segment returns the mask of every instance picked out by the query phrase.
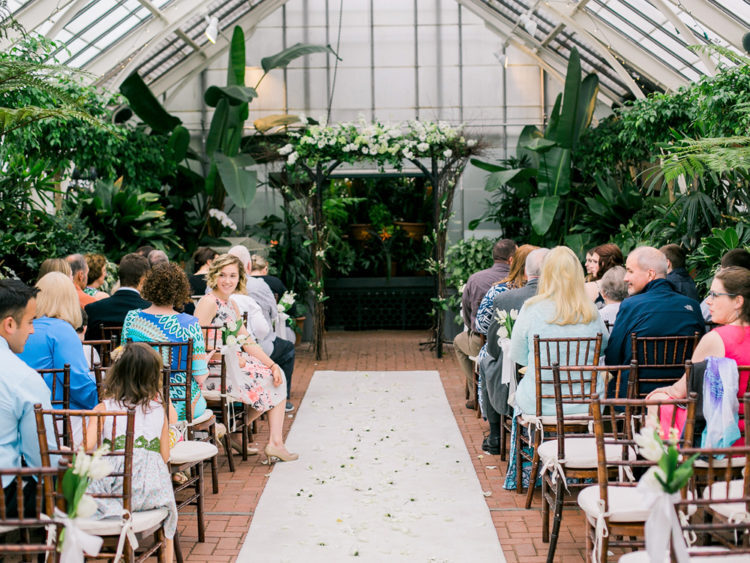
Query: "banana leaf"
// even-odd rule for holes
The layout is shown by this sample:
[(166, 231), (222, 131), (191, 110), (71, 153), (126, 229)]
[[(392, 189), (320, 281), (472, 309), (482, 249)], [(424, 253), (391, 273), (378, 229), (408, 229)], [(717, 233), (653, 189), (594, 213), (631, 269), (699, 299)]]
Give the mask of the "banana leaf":
[(229, 58), (227, 72), (227, 86), (231, 86), (236, 85), (241, 86), (245, 86), (245, 72), (246, 62), (245, 39), (243, 29), (239, 26), (235, 26), (234, 29), (229, 51)]
[(540, 154), (540, 165), (538, 171), (537, 180), (540, 195), (565, 195), (570, 191), (571, 183), (571, 150), (556, 146)]
[(180, 119), (168, 113), (159, 102), (137, 72), (134, 72), (124, 80), (120, 86), (120, 91), (127, 99), (132, 110), (149, 126), (155, 131), (159, 133), (167, 133), (183, 123)]
[(522, 168), (518, 169), (513, 169), (495, 172), (491, 174), (488, 178), (485, 186), (485, 190), (492, 191), (499, 189), (508, 184), (515, 184), (527, 182), (531, 178), (537, 176), (537, 170), (532, 168)]
[(266, 74), (273, 69), (286, 67), (292, 61), (302, 56), (314, 53), (323, 52), (329, 52), (334, 55), (337, 59), (342, 60), (330, 45), (316, 45), (297, 43), (276, 54), (266, 57), (261, 60), (261, 66)]
[(577, 49), (573, 48), (570, 53), (565, 82), (559, 122), (554, 137), (550, 137), (557, 141), (558, 144), (564, 148), (571, 149), (573, 145), (573, 136), (576, 129), (578, 120), (579, 98), (581, 87), (581, 70), (580, 57)]
[(222, 147), (229, 117), (229, 105), (226, 99), (221, 99), (217, 105), (210, 125), (205, 144), (205, 150), (207, 155), (212, 155)]
[(538, 235), (543, 235), (548, 232), (554, 220), (560, 201), (560, 197), (556, 195), (551, 195), (547, 196), (541, 196), (529, 199), (529, 211), (532, 227)]
[(562, 100), (562, 93), (557, 95), (544, 135), (545, 138), (553, 140), (557, 139), (560, 117), (560, 111)]
[(485, 162), (475, 158), (470, 159), (471, 164), (483, 170), (490, 172), (496, 172), (503, 171), (508, 169), (507, 167), (496, 164)]
[(594, 111), (599, 90), (599, 80), (597, 75), (592, 73), (586, 76), (581, 84), (577, 114), (577, 118), (572, 136), (572, 141), (571, 148), (574, 152), (577, 147), (579, 139), (583, 131), (588, 128), (592, 120)]
[(222, 183), (228, 195), (237, 206), (241, 208), (247, 208), (253, 200), (257, 186), (257, 171), (253, 170), (246, 170), (245, 167), (255, 164), (254, 160), (247, 155), (239, 155), (232, 158), (216, 152), (213, 156)]
[(517, 143), (517, 157), (522, 161), (527, 158), (532, 168), (538, 168), (539, 162), (539, 158), (537, 153), (526, 146), (532, 141), (532, 140), (543, 137), (542, 132), (535, 125), (528, 125), (523, 128)]
[(190, 141), (190, 136), (188, 130), (183, 126), (177, 126), (172, 132), (168, 140), (168, 145), (174, 157), (178, 162), (184, 160), (187, 155)]
[(251, 87), (237, 85), (219, 86), (212, 85), (204, 92), (204, 99), (207, 105), (215, 108), (221, 99), (226, 99), (230, 105), (240, 105), (249, 103), (258, 96), (257, 91)]

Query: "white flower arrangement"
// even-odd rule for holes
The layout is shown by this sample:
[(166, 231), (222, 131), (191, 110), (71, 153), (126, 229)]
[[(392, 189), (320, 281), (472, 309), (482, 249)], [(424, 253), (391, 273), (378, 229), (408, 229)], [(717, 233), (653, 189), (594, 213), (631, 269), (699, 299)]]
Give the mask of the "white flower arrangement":
[(502, 340), (510, 338), (512, 334), (512, 330), (519, 313), (517, 309), (512, 309), (509, 311), (501, 310), (495, 311), (495, 318), (501, 325), (498, 331), (498, 344), (501, 344)]
[(218, 209), (213, 208), (208, 211), (209, 216), (216, 219), (223, 226), (233, 231), (237, 231), (237, 225), (229, 217), (226, 213)]
[(108, 476), (113, 470), (109, 462), (102, 457), (109, 447), (104, 444), (91, 455), (86, 454), (83, 448), (80, 448), (73, 458), (73, 465), (67, 469), (63, 477), (62, 490), (67, 503), (69, 518), (74, 519), (78, 517), (85, 518), (92, 516), (97, 510), (96, 502), (86, 491), (91, 482)]
[(286, 291), (282, 296), (277, 304), (277, 308), (280, 313), (284, 313), (288, 311), (294, 305), (296, 297), (296, 293), (290, 291)]

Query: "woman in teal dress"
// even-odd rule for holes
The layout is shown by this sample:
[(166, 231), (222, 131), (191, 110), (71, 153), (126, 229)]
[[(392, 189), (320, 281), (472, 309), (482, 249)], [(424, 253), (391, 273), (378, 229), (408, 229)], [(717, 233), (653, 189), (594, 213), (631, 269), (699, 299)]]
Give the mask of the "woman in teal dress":
[[(143, 297), (153, 303), (149, 308), (129, 311), (125, 319), (122, 332), (123, 344), (128, 340), (139, 342), (182, 342), (193, 341), (191, 396), (193, 419), (200, 417), (206, 411), (206, 402), (201, 394), (200, 385), (208, 375), (207, 356), (203, 334), (198, 320), (194, 316), (176, 311), (190, 300), (190, 286), (185, 273), (175, 264), (170, 263), (159, 265), (152, 269), (144, 283), (142, 290)], [(170, 388), (170, 397), (174, 399), (184, 399), (184, 387), (177, 386)], [(176, 401), (175, 406), (179, 420), (185, 420), (184, 401)], [(174, 354), (172, 370), (186, 370), (185, 359), (181, 360), (181, 365), (177, 365), (178, 357)], [(176, 383), (185, 383), (185, 373), (172, 372), (172, 381)], [(184, 358), (184, 350), (180, 357)]]

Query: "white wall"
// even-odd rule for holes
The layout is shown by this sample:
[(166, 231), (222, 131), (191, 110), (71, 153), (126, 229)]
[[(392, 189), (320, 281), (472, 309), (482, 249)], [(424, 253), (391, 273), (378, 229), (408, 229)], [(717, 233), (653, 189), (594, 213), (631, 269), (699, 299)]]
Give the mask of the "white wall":
[[(333, 88), (330, 121), (335, 122), (364, 118), (395, 122), (416, 118), (424, 120), (443, 119), (455, 124), (465, 124), (469, 136), (481, 137), (491, 147), (487, 157), (498, 158), (514, 154), (519, 131), (527, 124), (541, 125), (544, 117), (544, 99), (549, 109), (562, 86), (553, 78), (544, 76), (535, 60), (510, 46), (507, 50), (508, 62), (503, 68), (501, 53), (503, 40), (487, 28), (481, 20), (452, 0), (417, 0), (416, 16), (413, 3), (405, 0), (346, 0), (343, 5), (338, 69), (334, 57), (316, 53), (293, 62), (286, 71), (273, 70), (259, 87), (259, 98), (251, 103), (247, 133), (252, 133), (252, 120), (266, 115), (286, 113), (316, 117), (327, 115), (329, 97)], [(255, 85), (260, 75), (259, 60), (297, 42), (337, 45), (340, 3), (333, 0), (291, 0), (259, 25), (247, 42), (248, 85)], [(469, 221), (483, 213), (486, 194), (483, 189), (486, 173), (468, 165), (455, 199), (455, 218), (451, 224), (451, 239), (461, 238)], [(175, 96), (168, 109), (180, 117), (198, 141), (210, 122), (210, 110), (205, 123), (201, 123), (202, 88), (198, 77)], [(261, 187), (251, 209), (233, 214), (241, 223), (253, 222), (274, 209), (280, 197)], [(226, 74), (225, 57), (205, 72), (205, 84), (224, 84)], [(495, 224), (487, 224), (485, 234), (498, 235)]]

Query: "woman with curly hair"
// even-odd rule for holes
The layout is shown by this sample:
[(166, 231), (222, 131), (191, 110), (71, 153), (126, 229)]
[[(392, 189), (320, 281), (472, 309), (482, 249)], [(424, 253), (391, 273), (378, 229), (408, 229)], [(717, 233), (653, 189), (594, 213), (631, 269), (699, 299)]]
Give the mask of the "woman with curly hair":
[(586, 293), (599, 309), (605, 305), (604, 298), (601, 293), (601, 279), (608, 270), (615, 266), (624, 266), (624, 258), (621, 250), (616, 244), (608, 243), (595, 247), (591, 252), (591, 263), (587, 262), (587, 271), (591, 272), (590, 280), (584, 286)]
[(105, 281), (107, 274), (107, 260), (104, 255), (96, 253), (85, 254), (85, 259), (89, 269), (87, 283), (87, 287), (82, 291), (98, 300), (109, 298), (108, 294), (100, 290)]
[[(239, 364), (242, 375), (242, 383), (226, 390), (233, 398), (251, 406), (258, 416), (268, 411), (269, 429), (269, 442), (265, 449), (265, 453), (268, 458), (284, 461), (295, 461), (299, 456), (295, 453), (291, 453), (286, 449), (282, 434), (287, 394), (285, 374), (278, 364), (271, 359), (256, 342), (248, 338), (242, 346), (243, 350), (239, 355)], [(220, 326), (230, 322), (242, 322), (238, 307), (230, 298), (235, 293), (244, 294), (246, 285), (246, 274), (241, 260), (234, 255), (224, 254), (214, 259), (207, 274), (207, 283), (212, 292), (200, 299), (196, 309), (196, 314), (202, 326)], [(212, 376), (206, 384), (207, 390), (217, 387), (218, 382)], [(238, 333), (243, 336), (249, 336), (245, 326), (241, 326)]]
[[(125, 318), (122, 331), (123, 344), (129, 339), (136, 342), (182, 342), (193, 341), (191, 396), (192, 418), (198, 418), (205, 412), (206, 403), (199, 386), (208, 375), (207, 358), (203, 333), (197, 319), (191, 315), (178, 312), (190, 299), (190, 286), (186, 275), (178, 265), (170, 263), (156, 265), (151, 271), (143, 284), (142, 296), (153, 304), (149, 307), (130, 311)], [(179, 420), (185, 420), (184, 401), (184, 386), (170, 387), (170, 398), (183, 399), (175, 404)], [(185, 374), (173, 371), (172, 378), (175, 383), (185, 383)], [(187, 366), (183, 365), (173, 365), (172, 370), (184, 370)], [(173, 360), (179, 360), (176, 355)]]

